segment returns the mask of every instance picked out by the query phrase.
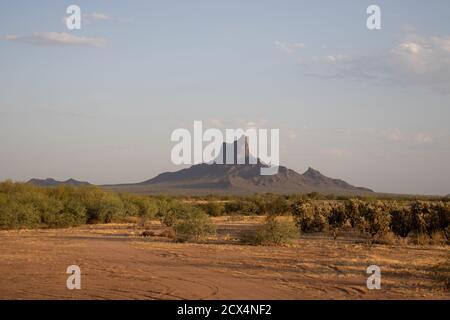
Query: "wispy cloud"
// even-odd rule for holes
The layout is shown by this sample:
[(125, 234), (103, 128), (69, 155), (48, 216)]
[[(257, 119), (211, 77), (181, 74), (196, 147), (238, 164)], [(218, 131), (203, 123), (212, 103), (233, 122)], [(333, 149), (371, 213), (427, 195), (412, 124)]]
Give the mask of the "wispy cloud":
[(83, 18), (87, 19), (90, 21), (112, 21), (117, 19), (105, 13), (97, 12), (95, 12), (91, 14), (87, 14), (83, 15)]
[[(365, 81), (374, 81), (381, 84), (409, 86), (419, 86), (443, 93), (450, 94), (450, 36), (424, 36), (417, 33), (413, 26), (405, 26), (402, 35), (402, 40), (392, 47), (370, 56), (361, 56), (343, 53), (309, 57), (302, 54), (297, 57), (299, 64), (307, 67), (307, 74), (325, 78), (348, 78)], [(279, 45), (292, 54), (294, 50), (284, 44)]]
[(313, 62), (329, 64), (342, 63), (340, 62), (350, 61), (352, 57), (346, 54), (336, 54), (334, 55), (328, 55), (316, 57), (312, 57), (310, 61)]
[(399, 82), (418, 84), (425, 84), (433, 87), (436, 89), (450, 93), (450, 36), (441, 37), (435, 36), (426, 37), (415, 34), (410, 34), (406, 39), (388, 52), (386, 64), (393, 77), (397, 77)]
[[(125, 18), (112, 16), (106, 13), (98, 12), (94, 12), (92, 13), (82, 14), (81, 21), (82, 26), (84, 25), (88, 25), (99, 22), (117, 22), (121, 23), (124, 22), (128, 22), (131, 20), (127, 18)], [(62, 23), (66, 24), (67, 19), (70, 18), (68, 16), (64, 16), (62, 19)]]
[(387, 141), (394, 142), (401, 142), (410, 143), (425, 144), (433, 142), (433, 136), (429, 133), (424, 132), (412, 133), (406, 133), (397, 128), (389, 130), (388, 130), (381, 132), (381, 134)]
[(238, 123), (238, 127), (242, 128), (243, 129), (259, 129), (264, 128), (267, 126), (267, 122), (269, 122), (265, 119), (258, 119), (246, 120), (238, 119), (236, 122)]
[(83, 46), (102, 47), (106, 45), (106, 40), (102, 38), (95, 38), (91, 37), (77, 36), (63, 32), (36, 32), (30, 35), (10, 35), (0, 36), (0, 39), (3, 40), (16, 42), (29, 44), (33, 45), (37, 45), (68, 46)]
[(383, 137), (387, 140), (390, 141), (394, 141), (396, 142), (405, 140), (405, 137), (401, 130), (397, 128), (393, 129), (392, 129), (382, 132)]
[(298, 42), (294, 43), (285, 43), (280, 41), (276, 41), (275, 44), (276, 46), (287, 53), (291, 54), (300, 49), (302, 49), (306, 48), (306, 45), (303, 43)]
[(416, 142), (421, 143), (429, 143), (433, 141), (433, 137), (430, 134), (426, 133), (418, 133), (415, 138)]

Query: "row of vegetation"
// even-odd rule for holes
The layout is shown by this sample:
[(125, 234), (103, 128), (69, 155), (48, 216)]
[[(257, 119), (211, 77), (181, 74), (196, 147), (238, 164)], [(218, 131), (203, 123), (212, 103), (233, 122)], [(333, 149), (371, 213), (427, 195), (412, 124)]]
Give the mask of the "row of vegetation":
[(0, 183), (0, 228), (6, 229), (44, 227), (54, 228), (76, 226), (89, 223), (107, 223), (120, 220), (130, 216), (140, 217), (144, 219), (153, 217), (157, 212), (157, 200), (142, 196), (110, 193), (96, 187), (79, 187), (61, 186), (53, 188), (43, 188), (21, 183), (7, 182)]
[[(413, 235), (432, 238), (438, 233), (448, 242), (450, 233), (450, 203), (443, 201), (405, 201), (382, 201), (374, 199), (323, 200), (311, 199), (311, 195), (282, 196), (270, 194), (247, 197), (230, 197), (226, 200), (182, 199), (160, 196), (156, 197), (108, 192), (100, 188), (89, 186), (78, 187), (62, 186), (51, 188), (42, 188), (28, 184), (7, 182), (0, 183), (0, 229), (37, 228), (54, 228), (78, 226), (83, 224), (104, 223), (125, 221), (132, 217), (142, 225), (149, 219), (158, 219), (171, 230), (174, 238), (178, 241), (198, 240), (215, 232), (214, 227), (209, 220), (209, 216), (234, 215), (263, 215), (267, 217), (265, 223), (258, 229), (244, 233), (242, 237), (242, 242), (257, 244), (279, 244), (287, 242), (301, 233), (322, 232), (330, 232), (336, 238), (343, 227), (357, 228), (371, 241), (377, 241), (389, 234), (404, 238)], [(278, 219), (282, 215), (292, 216), (295, 223)]]
[[(346, 195), (326, 194), (318, 192), (309, 192), (311, 193), (300, 194), (296, 193), (290, 194), (283, 194), (282, 197), (289, 201), (293, 201), (301, 199), (306, 200), (347, 200), (356, 199), (364, 201), (387, 200), (392, 201), (390, 200), (400, 201), (404, 200), (409, 201), (417, 200), (426, 201), (450, 201), (450, 194), (446, 196), (409, 195), (384, 194), (376, 193), (372, 194), (370, 193), (358, 195)], [(256, 198), (275, 197), (278, 195), (273, 193), (259, 194), (258, 193), (251, 195), (242, 195), (238, 196), (229, 194), (218, 194), (196, 195), (187, 196), (179, 195), (174, 195), (170, 197), (180, 200), (187, 200), (192, 202), (207, 201), (212, 202), (216, 201), (220, 202), (242, 200), (252, 201)]]
[(438, 201), (434, 202), (422, 201), (415, 201), (407, 203), (401, 203), (393, 201), (372, 201), (349, 200), (342, 202), (321, 203), (309, 201), (298, 201), (292, 205), (291, 212), (300, 231), (306, 233), (311, 232), (332, 231), (335, 239), (339, 230), (346, 226), (358, 228), (371, 241), (381, 240), (391, 233), (398, 237), (405, 238), (411, 235), (433, 238), (437, 233), (448, 241), (450, 234), (450, 203)]
[(0, 229), (43, 228), (58, 228), (73, 227), (88, 224), (119, 222), (126, 221), (131, 218), (135, 218), (141, 226), (144, 226), (147, 220), (159, 218), (164, 225), (173, 229), (177, 241), (197, 240), (206, 235), (214, 232), (214, 228), (210, 222), (208, 214), (200, 207), (165, 197), (153, 197), (130, 194), (120, 194), (109, 192), (93, 186), (73, 187), (64, 185), (52, 188), (44, 188), (26, 184), (7, 181), (0, 184)]

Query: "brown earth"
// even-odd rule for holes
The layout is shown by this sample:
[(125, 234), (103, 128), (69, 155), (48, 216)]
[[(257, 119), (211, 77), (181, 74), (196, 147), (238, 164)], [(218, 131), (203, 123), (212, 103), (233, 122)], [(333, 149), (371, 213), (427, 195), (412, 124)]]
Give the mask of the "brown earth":
[[(286, 247), (247, 246), (238, 244), (235, 240), (236, 232), (255, 225), (257, 219), (240, 220), (217, 218), (218, 236), (200, 244), (178, 244), (167, 238), (159, 237), (139, 238), (141, 230), (130, 224), (117, 224), (86, 226), (71, 229), (43, 230), (0, 231), (0, 299), (450, 299), (450, 293), (445, 289), (442, 280), (449, 277), (448, 265), (450, 253), (449, 248), (444, 246), (377, 245), (371, 247), (345, 238), (337, 241), (324, 237), (303, 238)], [(368, 290), (366, 286), (366, 268), (373, 264), (380, 266), (382, 274), (382, 290)], [(81, 269), (81, 290), (67, 290), (66, 285), (66, 270), (69, 265), (78, 265)], [(157, 234), (163, 229), (157, 222), (150, 229)]]

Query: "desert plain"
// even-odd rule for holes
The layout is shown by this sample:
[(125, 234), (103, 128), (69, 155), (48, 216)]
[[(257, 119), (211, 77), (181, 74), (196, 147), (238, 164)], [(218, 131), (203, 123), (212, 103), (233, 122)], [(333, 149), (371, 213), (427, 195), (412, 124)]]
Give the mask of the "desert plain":
[[(450, 273), (449, 265), (450, 253), (448, 246), (399, 244), (380, 244), (370, 245), (350, 235), (340, 236), (337, 240), (323, 235), (303, 236), (286, 246), (253, 246), (240, 244), (236, 236), (243, 230), (254, 227), (261, 223), (261, 217), (244, 217), (240, 219), (227, 217), (213, 218), (218, 234), (199, 243), (176, 243), (171, 239), (164, 236), (164, 227), (156, 220), (146, 227), (154, 235), (150, 237), (141, 237), (143, 229), (132, 223), (91, 225), (65, 229), (20, 230), (0, 231), (0, 299), (343, 299), (450, 299), (450, 294), (445, 285)], [(67, 277), (66, 270), (69, 265), (78, 265), (81, 270), (81, 290), (69, 290), (66, 285)], [(378, 265), (381, 270), (381, 290), (368, 290), (366, 283), (368, 276), (366, 270), (369, 265)]]

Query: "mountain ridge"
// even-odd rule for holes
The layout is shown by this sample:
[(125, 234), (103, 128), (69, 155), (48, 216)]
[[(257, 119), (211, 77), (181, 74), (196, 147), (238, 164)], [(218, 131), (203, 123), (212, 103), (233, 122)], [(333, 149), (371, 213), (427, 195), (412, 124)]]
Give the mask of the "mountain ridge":
[(33, 178), (26, 182), (27, 183), (43, 187), (52, 187), (61, 185), (78, 186), (84, 186), (91, 185), (89, 182), (81, 181), (71, 178), (65, 181), (59, 181), (52, 178), (41, 179)]
[(260, 168), (264, 166), (263, 164), (239, 164), (223, 165), (214, 163), (212, 164), (200, 164), (176, 171), (172, 172), (164, 172), (151, 179), (135, 184), (130, 184), (126, 186), (135, 186), (142, 190), (161, 189), (172, 189), (170, 188), (191, 190), (196, 189), (210, 189), (214, 191), (220, 190), (225, 192), (238, 193), (273, 192), (285, 193), (320, 192), (343, 194), (350, 194), (373, 193), (372, 189), (361, 187), (356, 187), (340, 179), (329, 178), (318, 171), (310, 167), (302, 174), (283, 166), (280, 166), (277, 174), (269, 176), (264, 176), (260, 175)]
[[(120, 192), (131, 192), (147, 194), (168, 193), (190, 194), (221, 193), (250, 194), (255, 193), (300, 193), (317, 192), (331, 194), (358, 195), (362, 194), (373, 193), (373, 190), (362, 187), (356, 187), (340, 179), (329, 178), (311, 167), (301, 174), (284, 166), (278, 166), (278, 172), (272, 175), (261, 175), (262, 169), (269, 167), (258, 158), (249, 153), (247, 137), (243, 136), (239, 139), (245, 139), (244, 148), (238, 149), (238, 140), (228, 144), (223, 142), (220, 152), (212, 163), (206, 163), (196, 164), (186, 168), (172, 172), (164, 172), (150, 179), (138, 183), (103, 185), (102, 187)], [(75, 185), (89, 185), (89, 183), (71, 179), (62, 182), (51, 179), (42, 180), (32, 179), (30, 183), (46, 186), (53, 186), (62, 184)], [(235, 161), (231, 164), (221, 164), (226, 162), (227, 154), (231, 149)]]

